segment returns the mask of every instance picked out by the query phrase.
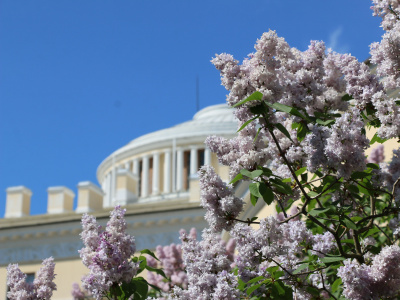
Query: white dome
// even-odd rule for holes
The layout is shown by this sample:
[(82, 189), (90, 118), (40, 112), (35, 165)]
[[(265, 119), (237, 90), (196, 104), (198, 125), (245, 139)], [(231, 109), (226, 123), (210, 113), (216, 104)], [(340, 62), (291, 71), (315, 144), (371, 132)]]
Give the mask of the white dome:
[(207, 107), (201, 110), (195, 114), (192, 120), (181, 123), (172, 127), (160, 130), (144, 135), (133, 140), (113, 153), (102, 162), (98, 168), (97, 175), (99, 180), (105, 170), (111, 166), (113, 157), (115, 157), (115, 164), (129, 157), (142, 153), (156, 150), (171, 146), (174, 140), (177, 146), (185, 144), (195, 144), (204, 143), (205, 138), (211, 135), (216, 135), (229, 138), (234, 136), (237, 129), (237, 121), (233, 114), (233, 110), (225, 104), (220, 104)]

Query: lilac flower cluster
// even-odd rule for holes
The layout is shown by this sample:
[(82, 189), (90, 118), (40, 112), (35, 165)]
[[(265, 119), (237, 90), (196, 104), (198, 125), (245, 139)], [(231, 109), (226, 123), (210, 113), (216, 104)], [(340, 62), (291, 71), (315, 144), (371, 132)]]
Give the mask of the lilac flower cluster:
[(386, 32), (383, 36), (380, 43), (377, 42), (370, 45), (371, 62), (377, 65), (377, 75), (384, 77), (383, 82), (386, 88), (391, 89), (397, 88), (400, 84), (400, 71), (399, 67), (400, 63), (400, 4), (398, 0), (373, 0), (374, 5), (371, 7), (373, 10), (375, 15), (382, 17), (382, 21), (381, 25)]
[[(168, 293), (170, 293), (175, 286), (185, 290), (188, 288), (188, 276), (186, 272), (186, 265), (184, 264), (181, 244), (176, 245), (171, 243), (171, 245), (162, 247), (163, 246), (157, 246), (156, 251), (156, 255), (160, 262), (159, 264), (152, 256), (147, 257), (147, 264), (152, 267), (162, 268), (166, 276), (170, 278), (170, 282), (160, 275), (152, 272), (148, 272), (147, 281), (150, 283), (160, 288), (164, 293), (162, 294), (168, 298)], [(235, 240), (231, 239), (226, 243), (217, 236), (220, 245), (225, 248), (225, 254), (232, 266), (234, 260), (235, 244)], [(191, 240), (196, 241), (197, 237), (196, 229), (192, 228), (188, 235), (185, 230), (181, 229), (180, 232), (181, 237), (184, 236)], [(222, 281), (220, 287), (222, 294), (225, 289), (225, 286)], [(225, 274), (226, 279), (227, 278), (233, 275)], [(166, 299), (164, 297), (159, 299)]]
[(206, 213), (205, 218), (208, 222), (211, 229), (216, 232), (219, 232), (223, 230), (229, 230), (232, 226), (235, 219), (243, 209), (243, 201), (235, 196), (234, 195), (231, 187), (226, 185), (222, 180), (215, 172), (211, 166), (203, 166), (199, 171), (201, 195), (200, 197), (202, 206), (207, 210)]
[(384, 147), (383, 145), (379, 145), (375, 147), (374, 147), (368, 157), (367, 162), (369, 163), (373, 163), (378, 164), (384, 162), (385, 158), (384, 153)]
[(37, 273), (37, 275), (33, 282), (34, 283), (26, 283), (26, 275), (19, 269), (18, 264), (10, 264), (7, 268), (7, 285), (9, 288), (9, 292), (7, 293), (7, 297), (12, 300), (34, 300), (36, 299), (47, 300), (51, 299), (54, 290), (56, 290), (56, 285), (53, 281), (55, 277), (54, 270), (55, 266), (54, 259), (51, 257), (44, 260), (42, 264), (43, 266)]
[[(156, 255), (160, 262), (160, 265), (153, 257), (149, 256), (147, 258), (147, 262), (149, 266), (154, 267), (161, 267), (166, 275), (171, 281), (169, 282), (163, 277), (161, 275), (151, 272), (148, 273), (148, 282), (160, 288), (165, 293), (169, 292), (174, 286), (178, 286), (184, 289), (187, 289), (188, 282), (187, 275), (185, 271), (185, 267), (183, 263), (182, 252), (182, 248), (180, 244), (173, 244), (165, 246), (160, 246), (160, 245), (156, 247)], [(196, 231), (193, 227), (189, 234), (190, 238), (196, 239)]]
[(206, 228), (202, 235), (202, 241), (198, 241), (189, 236), (185, 232), (181, 232), (182, 247), (183, 253), (183, 260), (186, 268), (188, 279), (188, 290), (183, 290), (182, 288), (175, 286), (172, 294), (169, 294), (169, 299), (175, 299), (190, 300), (195, 299), (204, 300), (215, 299), (226, 300), (240, 299), (241, 293), (237, 288), (237, 277), (230, 273), (231, 269), (231, 261), (226, 252), (226, 245), (222, 243), (219, 235)]
[(400, 248), (396, 245), (384, 247), (380, 253), (372, 258), (372, 265), (360, 264), (355, 260), (348, 260), (344, 261), (344, 265), (338, 269), (338, 276), (342, 279), (344, 286), (343, 295), (352, 300), (374, 299), (389, 298), (397, 296), (400, 291)]
[[(251, 227), (241, 223), (236, 224), (231, 233), (236, 241), (238, 254), (236, 261), (242, 280), (247, 281), (257, 276), (264, 275), (265, 265), (259, 263), (262, 261), (267, 261), (273, 259), (278, 262), (288, 270), (295, 269), (295, 266), (301, 259), (294, 254), (301, 252), (301, 243), (312, 244), (312, 233), (306, 227), (304, 221), (292, 221), (279, 225), (277, 221), (273, 216), (260, 220), (260, 225), (258, 229), (254, 229)], [(257, 253), (263, 254), (259, 256)]]
[(138, 265), (132, 262), (131, 258), (134, 254), (136, 249), (134, 238), (126, 233), (127, 226), (124, 218), (125, 210), (117, 206), (111, 213), (110, 218), (104, 231), (101, 230), (101, 226), (98, 225), (94, 217), (86, 214), (82, 215), (82, 225), (83, 229), (81, 237), (85, 246), (79, 252), (83, 262), (90, 270), (90, 274), (86, 276), (82, 279), (83, 287), (87, 290), (91, 292), (96, 299), (101, 299), (110, 289), (114, 285), (118, 285), (123, 282), (129, 282), (135, 275), (138, 269)]
[[(362, 133), (362, 129), (364, 128), (364, 124), (354, 109), (349, 112), (344, 113), (341, 117), (337, 118), (335, 123), (331, 128), (314, 126), (313, 134), (308, 135), (305, 142), (306, 146), (304, 150), (308, 155), (307, 165), (310, 172), (315, 172), (318, 168), (322, 168), (326, 171), (331, 168), (337, 170), (338, 176), (348, 178), (352, 172), (364, 170), (366, 166), (364, 153), (369, 144), (369, 140)], [(315, 141), (319, 139), (321, 141)]]
[(75, 283), (72, 284), (71, 296), (72, 296), (74, 300), (84, 300), (86, 296), (84, 292), (84, 290), (83, 292), (79, 286), (79, 284), (75, 282)]

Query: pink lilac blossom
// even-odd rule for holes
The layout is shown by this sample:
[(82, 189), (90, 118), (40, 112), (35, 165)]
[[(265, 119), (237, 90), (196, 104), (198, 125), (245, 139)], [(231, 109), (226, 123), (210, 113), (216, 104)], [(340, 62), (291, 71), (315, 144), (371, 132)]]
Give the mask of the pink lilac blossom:
[[(390, 191), (392, 191), (394, 183), (395, 183), (398, 178), (400, 178), (400, 147), (399, 149), (393, 150), (393, 154), (392, 159), (390, 163), (380, 163), (381, 172), (379, 174), (382, 179), (384, 187), (385, 186)], [(396, 200), (400, 200), (399, 198), (400, 196), (399, 190), (400, 186), (397, 186), (394, 193), (395, 197)]]
[(389, 298), (397, 296), (400, 291), (400, 248), (396, 245), (386, 246), (381, 250), (381, 252), (373, 257), (371, 265), (360, 264), (354, 260), (348, 260), (344, 261), (344, 266), (338, 268), (338, 276), (342, 279), (344, 287), (343, 295), (352, 300), (373, 299)]
[(384, 153), (384, 146), (382, 145), (378, 145), (372, 149), (370, 154), (367, 159), (368, 163), (373, 163), (378, 164), (382, 162), (384, 162), (385, 158)]
[(273, 258), (288, 270), (296, 269), (296, 264), (301, 260), (294, 254), (301, 252), (302, 247), (301, 243), (312, 244), (312, 234), (306, 227), (304, 221), (291, 221), (279, 225), (277, 221), (274, 217), (269, 217), (264, 219), (260, 220), (260, 227), (256, 229), (241, 223), (236, 224), (234, 228), (231, 230), (231, 234), (236, 241), (238, 254), (236, 260), (236, 264), (239, 269), (239, 274), (242, 280), (246, 282), (251, 279), (258, 276), (264, 275), (265, 268), (264, 264), (260, 264), (260, 262), (269, 260)]
[(333, 235), (329, 232), (325, 232), (324, 234), (317, 234), (313, 236), (312, 235), (313, 244), (312, 248), (319, 257), (323, 257), (331, 251), (337, 248), (336, 243), (336, 242)]
[(332, 169), (337, 170), (338, 176), (348, 178), (352, 172), (364, 170), (366, 166), (365, 161), (365, 156), (364, 151), (369, 145), (369, 141), (362, 132), (364, 124), (354, 108), (352, 111), (343, 113), (341, 117), (337, 118), (335, 124), (330, 128), (315, 125), (312, 129), (312, 133), (305, 138), (305, 143), (304, 152), (308, 155), (307, 166), (309, 171), (313, 172), (320, 168), (325, 172)]
[(381, 27), (385, 30), (391, 30), (396, 23), (398, 23), (398, 19), (400, 15), (400, 2), (397, 0), (372, 0), (373, 4), (371, 7), (374, 16), (378, 16), (382, 18), (382, 20)]
[(84, 214), (82, 217), (82, 223), (83, 231), (81, 235), (85, 248), (79, 251), (83, 262), (89, 269), (90, 273), (82, 279), (83, 287), (92, 293), (94, 297), (98, 300), (102, 298), (112, 285), (130, 281), (135, 275), (139, 266), (132, 262), (130, 258), (134, 255), (136, 249), (134, 238), (126, 233), (127, 226), (124, 218), (125, 210), (117, 206), (111, 213), (109, 220), (104, 231), (101, 231), (101, 227), (97, 223), (94, 217)]
[(56, 290), (56, 284), (52, 281), (55, 279), (54, 268), (55, 268), (54, 259), (51, 257), (44, 260), (42, 264), (43, 266), (38, 272), (36, 277), (33, 283), (29, 283), (25, 282), (27, 276), (19, 268), (17, 264), (10, 264), (7, 269), (7, 285), (10, 289), (8, 293), (7, 292), (7, 297), (12, 300), (34, 300), (36, 299), (47, 300), (51, 299), (54, 290)]
[[(186, 267), (183, 261), (182, 252), (182, 245), (172, 244), (168, 246), (156, 246), (156, 255), (160, 262), (159, 264), (153, 257), (149, 256), (147, 258), (147, 262), (149, 266), (154, 267), (162, 268), (166, 276), (170, 278), (170, 282), (165, 280), (162, 276), (149, 271), (147, 279), (149, 283), (159, 287), (163, 292), (164, 296), (171, 291), (176, 286), (186, 290), (188, 286), (188, 277), (186, 271)], [(219, 239), (219, 243), (224, 247), (225, 245), (226, 255), (231, 264), (234, 260), (235, 242), (232, 238), (226, 244), (223, 240)], [(192, 228), (188, 235), (184, 228), (180, 230), (180, 236), (186, 236), (191, 240), (196, 241), (197, 237), (196, 229)]]
[(183, 257), (188, 277), (188, 289), (184, 290), (176, 286), (173, 288), (173, 293), (169, 294), (169, 299), (182, 299), (186, 300), (197, 299), (205, 300), (216, 299), (221, 299), (232, 300), (240, 298), (240, 293), (237, 288), (237, 278), (228, 273), (231, 271), (231, 262), (226, 254), (226, 248), (225, 244), (221, 242), (220, 236), (207, 228), (202, 235), (202, 241), (197, 241), (183, 232), (181, 234)]
[(382, 81), (385, 88), (389, 90), (394, 89), (400, 86), (400, 72), (399, 68), (400, 64), (400, 22), (397, 22), (392, 29), (384, 34), (380, 43), (376, 42), (370, 45), (371, 62), (377, 65), (376, 70), (378, 76), (382, 77)]
[[(256, 51), (243, 61), (241, 66), (231, 55), (225, 54), (217, 55), (212, 61), (221, 73), (222, 84), (230, 91), (226, 101), (232, 106), (255, 91), (263, 92), (263, 99), (272, 103), (276, 102), (295, 107), (306, 112), (312, 116), (316, 113), (346, 111), (349, 103), (341, 99), (346, 92), (353, 96), (357, 108), (343, 114), (331, 128), (316, 125), (311, 127), (312, 133), (302, 142), (297, 141), (296, 132), (291, 127), (293, 121), (298, 122), (300, 118), (283, 113), (272, 113), (268, 122), (283, 124), (291, 135), (294, 144), (279, 131), (274, 131), (289, 162), (302, 164), (306, 162), (311, 172), (323, 166), (325, 170), (337, 169), (338, 175), (348, 177), (351, 172), (363, 169), (365, 157), (363, 153), (369, 142), (361, 133), (364, 123), (359, 117), (360, 110), (365, 108), (372, 101), (379, 111), (376, 96), (383, 88), (379, 81), (366, 64), (358, 62), (354, 56), (337, 54), (330, 50), (326, 52), (324, 43), (319, 41), (311, 41), (309, 48), (303, 52), (291, 47), (273, 31), (268, 31), (258, 40), (255, 46)], [(256, 165), (269, 166), (282, 177), (291, 177), (289, 170), (284, 164), (274, 142), (268, 132), (261, 130), (258, 137), (254, 143), (257, 128), (254, 124), (240, 132), (238, 137), (230, 140), (213, 136), (207, 139), (206, 143), (211, 150), (217, 154), (220, 163), (231, 167), (231, 179), (243, 168), (250, 170)], [(256, 105), (258, 101), (250, 101), (238, 108), (235, 113), (240, 125), (253, 117), (248, 107)], [(386, 121), (380, 130), (382, 134), (391, 125), (395, 131), (400, 127), (393, 123), (396, 113), (394, 117)], [(388, 119), (387, 114), (382, 110), (378, 117)], [(385, 105), (394, 101), (386, 99), (381, 101)], [(346, 129), (345, 139), (339, 138)], [(266, 125), (260, 120), (260, 126)], [(353, 139), (357, 142), (352, 144)]]
[(75, 282), (75, 283), (72, 284), (71, 296), (72, 296), (74, 300), (84, 300), (86, 296), (84, 292), (80, 289), (79, 284)]
[(213, 168), (209, 166), (203, 166), (199, 171), (201, 196), (200, 195), (201, 204), (207, 211), (205, 217), (211, 229), (216, 232), (219, 232), (223, 230), (229, 230), (232, 226), (235, 219), (243, 209), (243, 201), (235, 196), (232, 191), (232, 187), (225, 184), (219, 176), (215, 172)]

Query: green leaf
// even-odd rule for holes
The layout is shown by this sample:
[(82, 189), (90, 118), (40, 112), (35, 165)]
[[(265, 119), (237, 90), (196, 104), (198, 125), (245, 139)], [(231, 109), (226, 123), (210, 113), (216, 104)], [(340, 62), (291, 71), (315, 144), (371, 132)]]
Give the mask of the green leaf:
[(246, 169), (242, 169), (240, 172), (241, 174), (249, 178), (251, 178), (251, 172)]
[(240, 132), (242, 130), (249, 124), (253, 121), (259, 118), (258, 116), (255, 117), (245, 122), (237, 131), (238, 132)]
[(304, 270), (305, 269), (309, 267), (309, 264), (307, 263), (303, 263), (305, 264), (301, 264), (297, 269), (293, 271), (293, 274), (297, 274)]
[(307, 167), (303, 167), (301, 168), (296, 171), (295, 170), (295, 175), (298, 176), (307, 171)]
[(272, 175), (273, 173), (270, 169), (265, 167), (259, 166), (258, 167), (259, 169), (263, 171), (263, 175), (268, 177)]
[(166, 275), (165, 274), (162, 269), (154, 268), (147, 265), (146, 264), (146, 269), (149, 271), (156, 273), (162, 276), (167, 279), (168, 279)]
[(153, 252), (147, 249), (143, 249), (145, 250), (141, 250), (140, 253), (143, 254), (147, 254), (151, 256), (157, 260), (159, 261), (159, 260)]
[(256, 170), (251, 172), (245, 169), (243, 169), (240, 171), (240, 175), (241, 174), (249, 178), (253, 179), (262, 175), (263, 174), (263, 170)]
[(249, 285), (253, 283), (260, 282), (258, 281), (263, 280), (266, 278), (263, 276), (259, 276), (257, 277), (252, 279), (247, 282), (247, 285)]
[(367, 166), (368, 168), (375, 169), (380, 169), (380, 166), (378, 164), (372, 163), (368, 163)]
[(304, 139), (308, 132), (310, 132), (310, 131), (306, 124), (302, 122), (301, 121), (300, 125), (297, 130), (297, 138), (300, 142)]
[(354, 240), (352, 239), (344, 239), (340, 241), (342, 242), (340, 243), (353, 244), (354, 246)]
[(260, 183), (258, 182), (254, 183), (251, 183), (249, 186), (250, 193), (255, 196), (259, 198), (262, 197), (262, 196), (259, 191), (259, 187)]
[(361, 236), (363, 236), (363, 238), (365, 238), (374, 234), (378, 232), (379, 232), (381, 231), (377, 228), (374, 228), (370, 229), (365, 233)]
[(272, 267), (268, 267), (266, 270), (268, 273), (272, 275), (273, 273), (279, 270), (279, 266), (270, 266)]
[(294, 129), (295, 129), (299, 127), (300, 125), (300, 123), (294, 122), (293, 122), (291, 126), (293, 130)]
[(377, 133), (375, 133), (375, 134), (371, 140), (369, 144), (371, 145), (375, 143), (376, 142), (380, 143), (381, 144), (388, 140), (389, 139), (383, 139), (379, 137)]
[(287, 194), (292, 195), (293, 193), (293, 192), (290, 186), (285, 183), (281, 182), (283, 181), (277, 178), (270, 178), (270, 180), (272, 184), (277, 190), (279, 192), (283, 194)]
[(321, 295), (320, 294), (319, 290), (316, 288), (308, 286), (307, 288), (306, 286), (306, 291), (312, 295), (317, 296)]
[(316, 122), (317, 123), (324, 126), (328, 126), (335, 123), (335, 120), (330, 120), (324, 121), (320, 119), (317, 119)]
[(273, 202), (274, 198), (274, 195), (271, 189), (267, 187), (264, 183), (263, 183), (259, 185), (259, 192), (261, 195), (264, 201), (269, 205)]
[(369, 173), (364, 172), (360, 172), (356, 171), (357, 172), (353, 172), (351, 175), (351, 178), (354, 179), (361, 179), (371, 176), (371, 174)]
[(314, 197), (318, 196), (319, 194), (319, 193), (312, 191), (311, 191), (307, 193), (308, 196), (313, 198)]
[(135, 277), (137, 278), (133, 278), (131, 282), (133, 282), (135, 287), (135, 290), (133, 294), (135, 300), (145, 300), (147, 297), (148, 290), (148, 286), (147, 282), (144, 278), (140, 277)]
[(341, 278), (339, 278), (335, 280), (331, 287), (331, 290), (333, 293), (337, 291), (339, 287), (342, 283), (342, 282)]
[(345, 260), (345, 258), (340, 256), (326, 256), (322, 258), (321, 257), (321, 261), (326, 264), (334, 263), (337, 262)]
[(277, 110), (278, 111), (285, 112), (291, 115), (297, 116), (303, 119), (308, 120), (308, 119), (295, 108), (283, 104), (276, 102), (278, 103), (269, 104), (271, 103), (266, 102), (267, 105)]
[(255, 92), (245, 99), (240, 101), (241, 102), (236, 103), (233, 107), (236, 107), (242, 105), (247, 102), (257, 100), (262, 100), (263, 94), (260, 92), (257, 91)]
[(262, 175), (263, 173), (263, 171), (261, 170), (256, 170), (251, 172), (251, 177), (249, 178), (253, 179)]
[(246, 292), (247, 294), (248, 295), (249, 295), (254, 291), (259, 288), (262, 284), (256, 284), (258, 285), (254, 285), (248, 288)]
[(347, 189), (351, 192), (357, 194), (359, 193), (359, 189), (358, 186), (350, 184), (350, 185), (347, 186)]
[(255, 143), (258, 137), (259, 133), (260, 132), (262, 128), (260, 128), (262, 127), (258, 128), (257, 132), (253, 141), (253, 143)]
[(235, 178), (233, 178), (229, 184), (233, 184), (242, 179), (243, 179), (243, 174), (240, 173), (236, 175)]
[(346, 95), (342, 96), (342, 101), (348, 101), (353, 99), (353, 97), (348, 94), (344, 94)]
[(274, 282), (274, 286), (277, 288), (279, 295), (283, 295), (285, 294), (285, 290), (281, 282), (279, 280)]
[(289, 140), (293, 142), (292, 138), (291, 138), (290, 134), (287, 130), (282, 124), (278, 123), (274, 125), (276, 126), (275, 127), (279, 130), (288, 138), (289, 138)]
[(260, 197), (257, 197), (252, 194), (250, 194), (250, 199), (253, 206), (255, 206), (259, 198)]
[(269, 111), (269, 109), (265, 106), (261, 104), (255, 106), (253, 106), (249, 108), (251, 112), (255, 115), (260, 115)]
[(345, 225), (348, 228), (352, 229), (357, 230), (357, 225), (350, 219), (346, 216), (344, 216), (346, 217), (341, 220)]
[(312, 210), (308, 213), (312, 216), (316, 216), (320, 214), (328, 212), (331, 208), (317, 208)]

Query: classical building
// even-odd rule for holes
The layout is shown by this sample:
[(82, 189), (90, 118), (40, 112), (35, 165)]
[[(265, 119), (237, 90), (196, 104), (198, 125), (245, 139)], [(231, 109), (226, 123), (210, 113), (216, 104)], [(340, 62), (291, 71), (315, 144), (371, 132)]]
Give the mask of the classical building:
[[(126, 216), (129, 233), (135, 236), (137, 249), (153, 249), (160, 244), (179, 243), (178, 229), (195, 227), (200, 231), (207, 225), (204, 219), (205, 212), (199, 205), (199, 186), (197, 172), (202, 164), (211, 164), (224, 180), (228, 180), (228, 168), (219, 164), (215, 155), (205, 148), (204, 141), (206, 137), (213, 134), (229, 138), (233, 137), (237, 129), (237, 123), (232, 114), (232, 110), (225, 105), (214, 105), (199, 111), (190, 121), (139, 137), (114, 152), (101, 163), (97, 170), (97, 178), (100, 185), (89, 182), (81, 182), (77, 184), (77, 207), (73, 210), (76, 192), (64, 186), (48, 187), (47, 215), (30, 215), (31, 190), (23, 186), (9, 187), (7, 191), (5, 216), (0, 221), (0, 298), (6, 298), (6, 266), (10, 263), (19, 263), (21, 270), (33, 278), (40, 267), (41, 260), (53, 256), (56, 263), (56, 283), (58, 288), (52, 299), (72, 299), (70, 292), (73, 281), (78, 283), (87, 270), (81, 262), (78, 251), (83, 245), (80, 240), (81, 225), (80, 220), (83, 213), (92, 213), (103, 226), (107, 222), (110, 211), (114, 205), (119, 204), (127, 209)], [(257, 207), (249, 206), (243, 214), (243, 218), (253, 216), (261, 209), (263, 200)], [(248, 190), (246, 184), (241, 184), (236, 187), (236, 194), (248, 200)]]

